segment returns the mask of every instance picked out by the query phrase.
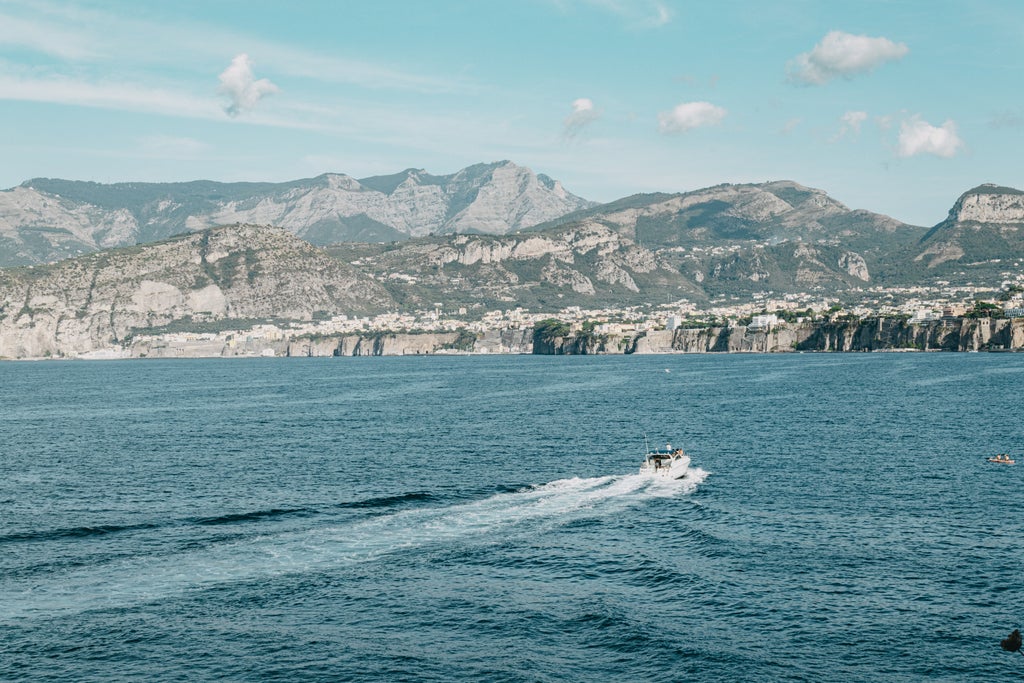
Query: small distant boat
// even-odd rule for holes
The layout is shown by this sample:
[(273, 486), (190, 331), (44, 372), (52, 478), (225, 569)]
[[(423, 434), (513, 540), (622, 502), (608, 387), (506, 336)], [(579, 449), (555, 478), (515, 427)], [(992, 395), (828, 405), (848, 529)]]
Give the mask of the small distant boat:
[(673, 448), (669, 442), (665, 448), (652, 450), (648, 448), (643, 462), (638, 473), (644, 475), (651, 475), (675, 480), (685, 478), (691, 459), (681, 448)]
[(988, 457), (987, 461), (991, 463), (1008, 464), (1012, 465), (1015, 464), (1015, 460), (1010, 458), (1009, 454), (1002, 453), (992, 457)]

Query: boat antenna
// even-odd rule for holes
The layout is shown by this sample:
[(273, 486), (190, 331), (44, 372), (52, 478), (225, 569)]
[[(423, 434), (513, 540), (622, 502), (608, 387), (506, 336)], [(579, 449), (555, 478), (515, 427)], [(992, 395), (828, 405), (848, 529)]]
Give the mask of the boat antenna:
[(647, 434), (644, 431), (645, 449), (645, 453), (650, 453), (650, 451)]

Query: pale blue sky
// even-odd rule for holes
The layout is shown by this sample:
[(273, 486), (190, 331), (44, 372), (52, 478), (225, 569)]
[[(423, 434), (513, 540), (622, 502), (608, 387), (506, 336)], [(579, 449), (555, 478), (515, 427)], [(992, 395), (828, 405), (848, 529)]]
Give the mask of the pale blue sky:
[(940, 221), (961, 192), (986, 181), (1024, 188), (1024, 4), (1013, 0), (897, 2), (590, 0), (299, 2), (248, 0), (153, 2), (49, 2), (45, 0), (0, 0), (0, 188), (39, 176), (101, 181), (288, 180), (332, 171), (362, 177), (415, 167), (446, 175), (470, 164), (507, 159), (562, 180), (570, 191), (603, 202), (636, 192), (691, 190), (720, 183), (789, 179), (824, 189), (844, 203), (926, 226)]

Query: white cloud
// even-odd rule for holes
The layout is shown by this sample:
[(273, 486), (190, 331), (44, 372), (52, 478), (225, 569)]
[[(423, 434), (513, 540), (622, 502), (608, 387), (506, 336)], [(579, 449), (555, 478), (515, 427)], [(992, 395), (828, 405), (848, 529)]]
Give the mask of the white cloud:
[(261, 99), (268, 95), (278, 92), (278, 87), (266, 79), (256, 80), (253, 73), (251, 60), (247, 54), (241, 53), (234, 58), (229, 67), (219, 75), (220, 84), (219, 92), (228, 96), (230, 103), (224, 110), (230, 117), (235, 117), (242, 113), (252, 110)]
[(932, 126), (917, 115), (901, 123), (898, 144), (898, 154), (902, 157), (909, 157), (921, 154), (931, 154), (946, 158), (954, 156), (964, 144), (957, 134), (955, 124), (952, 120), (948, 120), (940, 127)]
[(718, 125), (727, 114), (727, 110), (707, 102), (695, 102), (681, 103), (668, 112), (661, 112), (658, 116), (660, 132), (664, 134), (684, 132), (691, 129), (700, 127)]
[(563, 135), (568, 138), (574, 137), (580, 133), (584, 128), (598, 119), (600, 115), (593, 103), (589, 98), (578, 98), (572, 102), (572, 113), (564, 119)]
[(868, 118), (868, 112), (856, 110), (851, 110), (843, 114), (840, 118), (840, 129), (830, 140), (830, 142), (835, 142), (848, 136), (849, 135), (855, 137), (860, 135), (862, 125)]
[(860, 35), (854, 35), (839, 31), (831, 31), (809, 52), (798, 55), (788, 66), (790, 81), (813, 85), (821, 85), (839, 77), (849, 78), (858, 74), (869, 72), (881, 64), (902, 59), (910, 50), (904, 43), (896, 43), (884, 37), (871, 37)]
[(868, 116), (867, 112), (855, 110), (846, 112), (841, 118), (842, 125), (844, 131), (850, 131), (855, 134), (859, 134), (862, 123), (867, 120)]
[(651, 27), (659, 27), (668, 24), (672, 19), (672, 15), (668, 7), (661, 3), (655, 3), (654, 7), (654, 11), (648, 22)]

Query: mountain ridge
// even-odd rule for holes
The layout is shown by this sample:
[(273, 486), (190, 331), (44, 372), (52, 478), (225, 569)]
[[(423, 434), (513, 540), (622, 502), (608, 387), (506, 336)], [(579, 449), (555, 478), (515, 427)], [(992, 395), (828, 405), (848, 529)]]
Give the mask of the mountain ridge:
[(315, 177), (279, 183), (252, 182), (226, 183), (204, 180), (169, 183), (128, 182), (108, 184), (37, 177), (0, 193), (0, 266), (49, 262), (99, 249), (155, 241), (173, 235), (236, 222), (279, 225), (313, 243), (322, 244), (345, 240), (392, 241), (423, 235), (468, 232), (503, 234), (594, 204), (567, 191), (560, 182), (506, 160), (474, 165), (440, 177), (418, 169), (407, 169), (397, 174), (359, 179), (340, 173), (325, 173)]
[[(960, 195), (945, 221), (929, 229), (861, 209), (851, 209), (822, 190), (788, 180), (736, 184), (724, 183), (690, 192), (637, 194), (598, 206), (587, 205), (503, 234), (487, 234), (487, 221), (501, 219), (509, 227), (537, 206), (523, 199), (522, 187), (562, 190), (558, 182), (507, 161), (473, 165), (448, 176), (436, 176), (412, 167), (395, 174), (358, 179), (333, 173), (283, 184), (246, 183), (232, 186), (200, 180), (180, 185), (206, 201), (216, 203), (218, 220), (233, 223), (274, 224), (286, 199), (294, 210), (306, 206), (302, 228), (286, 224), (284, 228), (310, 242), (331, 246), (328, 251), (381, 283), (402, 306), (425, 306), (437, 301), (457, 301), (474, 307), (514, 301), (527, 306), (548, 306), (570, 300), (589, 305), (635, 304), (683, 297), (699, 302), (725, 296), (749, 297), (758, 292), (827, 294), (872, 286), (895, 287), (935, 280), (1006, 279), (1004, 260), (1024, 257), (1024, 192), (993, 184), (982, 184)], [(37, 179), (9, 192), (5, 199), (25, 198), (24, 213), (54, 211), (67, 219), (63, 230), (38, 225), (21, 236), (64, 246), (64, 255), (73, 255), (76, 240), (95, 239), (100, 247), (123, 245), (132, 235), (133, 210), (146, 206), (201, 229), (214, 213), (198, 215), (162, 196), (164, 184), (129, 183), (121, 187)], [(442, 234), (410, 236), (362, 212), (344, 217), (345, 242), (335, 242), (341, 220), (332, 210), (334, 198), (316, 193), (321, 189), (350, 196), (401, 197), (400, 204), (416, 193), (435, 196), (447, 182), (452, 202), (431, 204), (437, 226), (454, 219), (464, 228), (454, 236)], [(81, 205), (55, 191), (66, 187), (83, 191), (137, 191), (136, 205), (101, 195), (95, 204)], [(54, 191), (52, 195), (31, 194), (30, 184)], [(251, 192), (274, 187), (276, 199)], [(97, 205), (122, 207), (105, 212)], [(0, 227), (8, 216), (0, 210)]]

